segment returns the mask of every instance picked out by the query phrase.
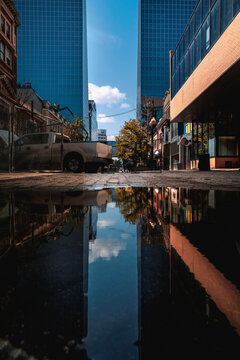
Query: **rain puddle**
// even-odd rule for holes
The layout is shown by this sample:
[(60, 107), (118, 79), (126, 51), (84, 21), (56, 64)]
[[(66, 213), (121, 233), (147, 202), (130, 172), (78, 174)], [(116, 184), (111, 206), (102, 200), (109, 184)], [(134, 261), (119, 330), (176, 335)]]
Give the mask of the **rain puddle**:
[(0, 338), (8, 340), (11, 344), (42, 360), (78, 359), (105, 360), (157, 359), (164, 355), (178, 354), (231, 355), (239, 348), (240, 318), (239, 266), (240, 252), (239, 229), (239, 213), (240, 193), (231, 191), (191, 190), (180, 188), (133, 188), (129, 187), (67, 193), (47, 192), (20, 192), (0, 194)]

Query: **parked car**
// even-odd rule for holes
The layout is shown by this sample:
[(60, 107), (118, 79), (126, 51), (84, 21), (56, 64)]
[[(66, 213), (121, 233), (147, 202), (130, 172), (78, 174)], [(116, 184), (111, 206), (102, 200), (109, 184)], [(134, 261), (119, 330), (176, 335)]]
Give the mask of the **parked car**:
[[(14, 141), (14, 167), (17, 169), (61, 169), (61, 160), (63, 160), (63, 168), (72, 172), (80, 172), (85, 171), (92, 172), (96, 172), (100, 166), (102, 167), (110, 164), (112, 160), (112, 147), (103, 143), (95, 142), (72, 142), (68, 136), (63, 135), (63, 143), (62, 141), (61, 134), (54, 132), (48, 132), (44, 133), (35, 133), (27, 134)], [(6, 156), (8, 152), (8, 144), (2, 152), (2, 157)], [(61, 146), (63, 145), (62, 153), (61, 150)]]

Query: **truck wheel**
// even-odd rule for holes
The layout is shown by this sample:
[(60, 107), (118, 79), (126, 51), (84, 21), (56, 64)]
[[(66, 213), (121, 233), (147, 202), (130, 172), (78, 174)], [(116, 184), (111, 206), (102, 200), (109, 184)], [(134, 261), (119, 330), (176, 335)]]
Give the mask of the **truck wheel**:
[(75, 155), (71, 155), (73, 156), (69, 156), (65, 161), (65, 166), (68, 171), (76, 173), (79, 173), (84, 171), (84, 165), (83, 161), (80, 156)]

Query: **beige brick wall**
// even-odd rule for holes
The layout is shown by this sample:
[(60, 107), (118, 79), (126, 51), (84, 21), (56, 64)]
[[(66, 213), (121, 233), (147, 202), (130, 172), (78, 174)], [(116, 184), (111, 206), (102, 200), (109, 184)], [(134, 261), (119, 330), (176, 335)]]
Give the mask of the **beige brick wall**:
[(179, 91), (171, 101), (171, 106), (170, 115), (172, 121), (191, 103), (215, 81), (230, 67), (238, 60), (240, 59), (240, 12), (222, 35), (199, 65), (192, 74)]

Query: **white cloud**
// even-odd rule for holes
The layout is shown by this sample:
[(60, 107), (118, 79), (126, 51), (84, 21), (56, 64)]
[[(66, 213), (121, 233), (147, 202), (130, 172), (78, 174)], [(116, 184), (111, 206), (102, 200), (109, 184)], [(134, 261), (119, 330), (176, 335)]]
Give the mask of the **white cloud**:
[(126, 249), (126, 244), (122, 242), (117, 239), (114, 239), (110, 237), (106, 238), (108, 239), (96, 239), (94, 243), (92, 245), (91, 243), (91, 248), (89, 252), (89, 262), (90, 264), (94, 262), (98, 259), (100, 258), (105, 260), (109, 260), (113, 257), (118, 257), (119, 253), (124, 250)]
[(107, 137), (108, 141), (115, 141), (115, 135), (110, 135), (108, 136)]
[(99, 123), (113, 123), (115, 122), (115, 118), (113, 117), (106, 117), (106, 114), (99, 114), (97, 117), (98, 124)]
[(114, 226), (116, 224), (114, 220), (110, 220), (109, 218), (109, 220), (105, 219), (106, 220), (98, 220), (97, 225), (99, 228), (103, 229), (110, 226)]
[(121, 104), (121, 106), (122, 109), (126, 109), (130, 108), (130, 105), (128, 103), (125, 103)]
[(115, 208), (116, 206), (115, 202), (110, 202), (106, 205), (110, 208)]
[(117, 87), (111, 87), (110, 85), (102, 86), (98, 86), (94, 84), (90, 83), (89, 84), (89, 98), (93, 99), (96, 103), (97, 104), (101, 104), (110, 105), (119, 103), (124, 100), (126, 100), (126, 95), (125, 93), (121, 93)]

